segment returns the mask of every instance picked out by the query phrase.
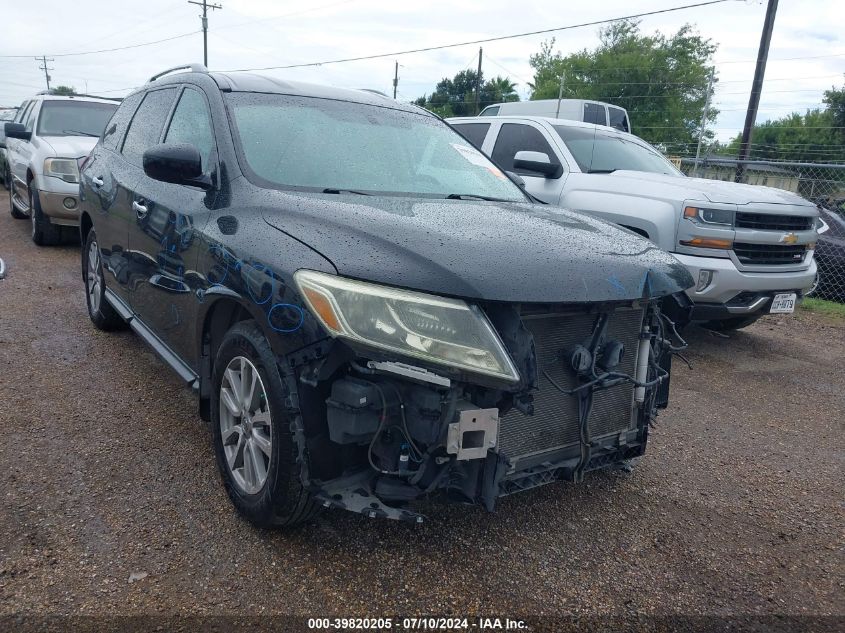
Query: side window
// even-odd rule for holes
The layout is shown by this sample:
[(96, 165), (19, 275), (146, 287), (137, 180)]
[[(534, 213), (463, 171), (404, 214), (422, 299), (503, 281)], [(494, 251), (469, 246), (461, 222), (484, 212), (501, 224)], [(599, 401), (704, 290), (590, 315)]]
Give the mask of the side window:
[(480, 112), (480, 116), (494, 116), (498, 115), (499, 110), (501, 106), (489, 106)]
[(514, 155), (520, 151), (532, 151), (546, 153), (553, 164), (560, 164), (554, 151), (540, 131), (530, 125), (506, 123), (501, 128), (492, 153), (492, 160), (502, 169), (512, 171), (516, 173), (532, 176), (537, 176), (536, 172), (514, 169), (513, 164)]
[(611, 107), (608, 108), (609, 118), (609, 125), (615, 128), (626, 132), (630, 131), (625, 111), (619, 108)]
[(202, 165), (204, 172), (207, 168), (214, 146), (214, 139), (209, 111), (204, 96), (195, 90), (186, 88), (183, 92), (172, 118), (166, 135), (165, 142), (170, 143), (189, 143), (197, 148), (202, 158)]
[(143, 96), (143, 93), (136, 93), (127, 97), (123, 100), (106, 126), (103, 136), (103, 146), (108, 149), (113, 150), (117, 150), (117, 146), (125, 131), (135, 111)]
[(484, 140), (490, 127), (490, 123), (468, 123), (464, 124), (459, 124), (454, 126), (457, 131), (468, 141), (479, 150), (481, 150)]
[(27, 101), (22, 104), (19, 109), (14, 119), (14, 122), (22, 123), (25, 118), (32, 103), (31, 101)]
[(586, 103), (584, 106), (584, 122), (603, 125), (607, 125), (607, 120), (604, 106), (592, 103)]
[(23, 120), (23, 123), (27, 131), (32, 131), (34, 126), (35, 116), (35, 112), (38, 108), (38, 101), (33, 101)]
[(142, 157), (145, 150), (159, 142), (163, 126), (168, 114), (177, 90), (175, 87), (148, 92), (131, 121), (123, 145), (122, 152), (128, 161), (139, 166), (142, 166)]

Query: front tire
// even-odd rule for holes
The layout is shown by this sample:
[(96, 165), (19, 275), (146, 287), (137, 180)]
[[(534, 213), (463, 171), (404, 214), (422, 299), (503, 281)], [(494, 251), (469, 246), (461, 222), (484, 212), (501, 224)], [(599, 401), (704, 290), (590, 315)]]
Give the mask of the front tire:
[(215, 359), (212, 378), (211, 422), (216, 459), (226, 491), (239, 513), (258, 527), (291, 527), (307, 521), (317, 513), (319, 507), (301, 482), (298, 445), (292, 431), (290, 415), (284, 404), (287, 390), (277, 367), (275, 357), (265, 336), (254, 321), (243, 321), (232, 327), (223, 339)]
[(39, 195), (31, 182), (28, 190), (29, 196), (29, 203), (32, 228), (31, 234), (32, 240), (36, 245), (43, 246), (57, 245), (61, 242), (62, 234), (60, 226), (53, 225), (43, 213), (41, 208)]
[(108, 302), (105, 297), (105, 286), (99, 247), (94, 229), (93, 228), (88, 232), (82, 252), (82, 264), (86, 295), (86, 300), (89, 317), (96, 328), (105, 331), (111, 331), (124, 328), (126, 323)]

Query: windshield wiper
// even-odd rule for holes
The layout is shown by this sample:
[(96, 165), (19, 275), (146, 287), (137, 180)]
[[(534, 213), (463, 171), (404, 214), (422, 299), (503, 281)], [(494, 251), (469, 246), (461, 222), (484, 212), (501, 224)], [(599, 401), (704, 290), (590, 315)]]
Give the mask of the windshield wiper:
[(445, 196), (446, 199), (475, 199), (487, 201), (504, 202), (514, 202), (513, 200), (509, 200), (500, 198), (486, 196), (474, 194), (466, 194), (452, 193)]
[(322, 193), (333, 194), (341, 194), (345, 193), (359, 195), (369, 196), (374, 195), (363, 191), (348, 189), (328, 188), (322, 189)]
[(62, 134), (67, 134), (81, 136), (95, 137), (99, 137), (101, 135), (97, 134), (75, 130), (62, 130)]
[(586, 172), (592, 174), (607, 174), (612, 173), (617, 170), (615, 169), (591, 169)]

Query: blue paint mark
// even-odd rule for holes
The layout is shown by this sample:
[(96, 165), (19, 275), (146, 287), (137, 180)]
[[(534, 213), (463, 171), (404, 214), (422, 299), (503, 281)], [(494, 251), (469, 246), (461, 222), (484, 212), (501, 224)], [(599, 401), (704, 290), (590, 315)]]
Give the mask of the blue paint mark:
[[(302, 308), (293, 304), (283, 303), (279, 303), (272, 306), (268, 312), (267, 316), (270, 327), (277, 332), (286, 333), (291, 333), (297, 331), (302, 325), (304, 321), (304, 314)], [(280, 327), (275, 324), (273, 315), (276, 310), (280, 310), (276, 318), (294, 317), (288, 320), (292, 322), (296, 320), (296, 324), (289, 327)], [(281, 310), (289, 311), (287, 315), (282, 316)]]
[(627, 292), (625, 287), (615, 276), (607, 277), (607, 280), (613, 287), (617, 289), (620, 295), (624, 295)]

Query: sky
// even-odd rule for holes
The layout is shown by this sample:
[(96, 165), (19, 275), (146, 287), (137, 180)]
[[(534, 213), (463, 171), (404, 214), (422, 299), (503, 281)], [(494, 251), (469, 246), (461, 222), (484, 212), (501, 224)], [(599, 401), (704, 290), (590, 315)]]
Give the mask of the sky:
[[(227, 70), (317, 62), (400, 51), (570, 25), (689, 4), (696, 0), (609, 0), (577, 3), (558, 0), (483, 0), (404, 2), (392, 0), (313, 0), (304, 3), (285, 0), (215, 0), (224, 7), (209, 13), (209, 69)], [(48, 55), (52, 86), (66, 84), (92, 95), (123, 96), (161, 70), (180, 64), (202, 61), (201, 9), (185, 0), (77, 0), (71, 4), (54, 0), (26, 0), (26, 11), (12, 10), (12, 0), (0, 0), (0, 12), (8, 21), (0, 45), (0, 106), (13, 106), (47, 86), (35, 55)], [(780, 0), (757, 122), (821, 106), (824, 89), (845, 84), (845, 0)], [(717, 139), (727, 141), (739, 132), (743, 124), (766, 7), (762, 0), (734, 0), (724, 3), (643, 18), (640, 29), (669, 35), (688, 22), (719, 46), (714, 58), (718, 80), (714, 102), (721, 114), (713, 127)], [(479, 44), (372, 60), (263, 72), (277, 77), (350, 88), (372, 88), (391, 94), (395, 61), (399, 62), (398, 98), (406, 102), (432, 91), (438, 80), (477, 65)], [(485, 76), (503, 75), (516, 82), (521, 98), (528, 98), (533, 73), (528, 60), (546, 38), (556, 37), (556, 48), (565, 54), (598, 45), (598, 27), (594, 26), (483, 44), (483, 69)], [(129, 46), (166, 39), (170, 41), (118, 51), (81, 55), (68, 54)]]

